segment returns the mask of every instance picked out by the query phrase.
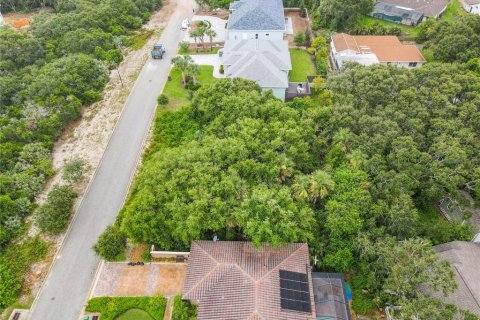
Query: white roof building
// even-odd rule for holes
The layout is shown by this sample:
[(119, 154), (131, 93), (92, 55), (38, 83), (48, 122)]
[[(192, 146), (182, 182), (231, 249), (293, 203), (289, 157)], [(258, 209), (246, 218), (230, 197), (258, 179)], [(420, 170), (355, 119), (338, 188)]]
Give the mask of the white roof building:
[(224, 72), (226, 77), (231, 78), (237, 77), (257, 82), (264, 90), (272, 90), (275, 96), (282, 100), (285, 100), (285, 94), (289, 82), (288, 75), (292, 67), (287, 40), (242, 40), (238, 41), (226, 40), (222, 56), (222, 65), (224, 65)]

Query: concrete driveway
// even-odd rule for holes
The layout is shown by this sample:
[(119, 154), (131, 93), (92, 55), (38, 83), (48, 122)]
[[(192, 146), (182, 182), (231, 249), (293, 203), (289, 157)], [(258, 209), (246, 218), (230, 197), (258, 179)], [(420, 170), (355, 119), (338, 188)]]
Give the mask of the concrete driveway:
[[(193, 22), (198, 21), (206, 20), (210, 22), (213, 30), (215, 31), (217, 35), (213, 38), (213, 42), (225, 42), (226, 36), (226, 25), (227, 21), (219, 18), (218, 17), (206, 16), (201, 16), (195, 15), (192, 19)], [(185, 36), (184, 41), (190, 42), (191, 43), (195, 43), (195, 42), (194, 38), (190, 37), (188, 32)], [(209, 41), (208, 37), (206, 37), (206, 41), (208, 42)]]
[(144, 67), (128, 100), (94, 177), (78, 210), (50, 271), (38, 296), (31, 309), (30, 320), (75, 320), (79, 318), (89, 293), (99, 262), (91, 248), (107, 225), (114, 222), (118, 212), (123, 205), (144, 141), (156, 108), (156, 99), (160, 94), (167, 79), (170, 67), (170, 59), (176, 55), (179, 41), (186, 35), (179, 28), (184, 17), (191, 17), (193, 9), (196, 5), (194, 0), (170, 0), (176, 2), (177, 6), (160, 38), (159, 42), (166, 44), (167, 52), (163, 60), (149, 60)]
[(104, 263), (93, 289), (92, 297), (111, 296), (151, 296), (159, 294), (168, 298), (181, 294), (183, 288), (187, 267), (187, 263), (148, 263), (143, 266), (130, 266), (126, 263)]
[(191, 56), (195, 63), (199, 65), (206, 65), (213, 66), (214, 68), (213, 76), (216, 78), (224, 78), (224, 74), (220, 74), (219, 70), (221, 63), (220, 57), (216, 54), (201, 54), (199, 55), (193, 55)]

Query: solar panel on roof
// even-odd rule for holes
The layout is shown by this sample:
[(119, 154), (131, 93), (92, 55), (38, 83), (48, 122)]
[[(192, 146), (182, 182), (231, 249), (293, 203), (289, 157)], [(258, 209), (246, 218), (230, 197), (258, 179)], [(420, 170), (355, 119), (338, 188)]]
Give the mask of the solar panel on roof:
[(281, 305), (282, 309), (285, 309), (303, 312), (311, 312), (310, 293), (309, 288), (308, 277), (306, 273), (301, 273), (288, 271), (284, 270), (279, 270), (280, 282), (280, 291)]
[(308, 282), (308, 279), (307, 274), (295, 272), (284, 270), (280, 270), (279, 273), (281, 279), (291, 280), (296, 281), (304, 282)]
[(311, 307), (310, 303), (298, 301), (293, 300), (281, 299), (281, 305), (282, 309), (286, 309), (291, 310), (303, 312), (311, 312)]
[(291, 280), (280, 279), (280, 287), (292, 290), (308, 292), (309, 290), (308, 284), (307, 282), (289, 281)]
[(281, 296), (286, 299), (296, 300), (305, 301), (309, 301), (310, 297), (308, 292), (297, 291), (286, 289), (281, 289)]

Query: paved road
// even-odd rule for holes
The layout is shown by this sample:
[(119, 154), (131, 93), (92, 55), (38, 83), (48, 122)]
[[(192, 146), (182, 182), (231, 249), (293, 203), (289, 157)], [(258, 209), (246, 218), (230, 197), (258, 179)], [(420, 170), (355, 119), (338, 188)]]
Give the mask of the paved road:
[(160, 42), (166, 45), (167, 53), (163, 60), (149, 61), (145, 65), (129, 98), (106, 150), (96, 174), (72, 224), (71, 228), (37, 299), (32, 308), (30, 320), (78, 320), (86, 299), (99, 262), (91, 248), (107, 225), (113, 223), (122, 205), (147, 131), (155, 111), (156, 99), (160, 94), (168, 75), (171, 59), (175, 54), (180, 40), (184, 38), (184, 32), (180, 31), (182, 20), (193, 15), (192, 8), (196, 7), (194, 0), (170, 0), (177, 2), (177, 6), (161, 36)]

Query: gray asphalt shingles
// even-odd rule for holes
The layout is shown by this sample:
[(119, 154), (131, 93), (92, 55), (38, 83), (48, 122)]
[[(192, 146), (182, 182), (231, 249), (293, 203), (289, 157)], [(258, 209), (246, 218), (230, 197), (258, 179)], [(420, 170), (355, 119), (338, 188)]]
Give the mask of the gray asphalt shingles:
[(229, 18), (227, 26), (228, 30), (285, 30), (285, 23), (284, 10), (282, 0), (238, 0), (230, 6), (235, 9)]

